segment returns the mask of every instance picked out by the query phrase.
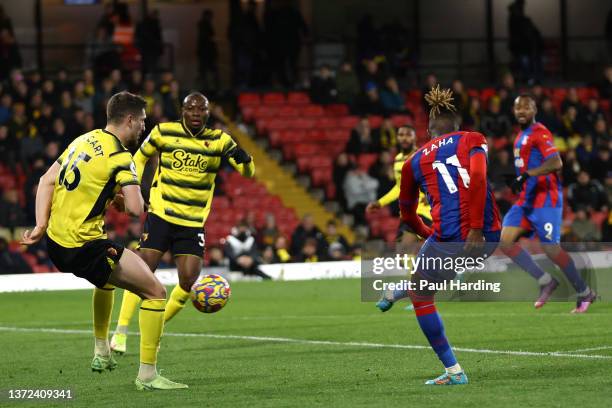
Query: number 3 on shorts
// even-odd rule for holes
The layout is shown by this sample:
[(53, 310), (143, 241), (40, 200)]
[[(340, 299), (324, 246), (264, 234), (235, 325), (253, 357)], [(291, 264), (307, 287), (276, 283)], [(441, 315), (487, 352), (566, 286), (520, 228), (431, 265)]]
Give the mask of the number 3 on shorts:
[(550, 240), (552, 239), (553, 227), (552, 223), (549, 222), (544, 224), (544, 228), (547, 234), (546, 233), (545, 237)]
[(199, 243), (198, 241), (199, 246), (204, 247), (205, 243), (204, 233), (198, 233)]

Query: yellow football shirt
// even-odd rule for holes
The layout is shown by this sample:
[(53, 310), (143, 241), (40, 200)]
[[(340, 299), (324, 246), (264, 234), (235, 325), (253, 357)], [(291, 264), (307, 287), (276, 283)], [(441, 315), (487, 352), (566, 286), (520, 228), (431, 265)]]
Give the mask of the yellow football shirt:
[(131, 154), (122, 144), (116, 136), (105, 130), (97, 129), (78, 137), (73, 141), (57, 160), (61, 167), (55, 183), (50, 218), (47, 233), (52, 240), (64, 247), (70, 248), (79, 247), (91, 240), (105, 238), (104, 225), (104, 213), (110, 201), (121, 187), (132, 184), (138, 184), (137, 173)]
[[(402, 168), (405, 161), (411, 156), (413, 152), (405, 154), (401, 152), (396, 155), (394, 163), (394, 172), (396, 184), (382, 197), (378, 201), (381, 206), (385, 206), (398, 199), (400, 192)], [(431, 208), (422, 191), (421, 190), (419, 197), (419, 202), (416, 213), (430, 220), (431, 220)]]
[[(221, 130), (205, 128), (194, 135), (181, 121), (160, 123), (150, 133), (134, 156), (140, 179), (146, 163), (151, 156), (158, 154), (159, 160), (151, 186), (148, 211), (173, 224), (190, 227), (202, 227), (209, 215), (215, 187), (215, 178), (221, 164), (221, 158), (237, 146), (231, 136)], [(244, 176), (253, 177), (255, 172), (254, 161), (239, 165), (231, 158), (229, 163)]]

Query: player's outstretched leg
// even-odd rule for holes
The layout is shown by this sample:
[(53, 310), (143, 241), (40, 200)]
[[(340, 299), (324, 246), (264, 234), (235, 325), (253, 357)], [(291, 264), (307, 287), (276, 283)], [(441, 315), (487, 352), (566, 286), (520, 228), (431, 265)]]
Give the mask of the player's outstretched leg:
[(190, 296), (190, 291), (192, 286), (198, 279), (202, 266), (202, 260), (200, 257), (193, 255), (180, 255), (175, 258), (177, 266), (179, 282), (172, 291), (164, 315), (165, 322), (167, 322), (174, 317), (177, 313), (183, 309)]
[(143, 300), (140, 307), (139, 321), (141, 337), (140, 342), (140, 368), (135, 382), (137, 390), (161, 390), (187, 388), (187, 385), (174, 382), (158, 375), (156, 367), (158, 347), (164, 324), (164, 315), (166, 300), (166, 290), (151, 272), (147, 264), (134, 253), (126, 249), (123, 253), (118, 266), (111, 275), (109, 282), (128, 290), (140, 296)]
[(443, 323), (441, 318), (435, 307), (433, 296), (419, 296), (411, 293), (412, 300), (417, 320), (423, 332), (437, 356), (443, 364), (445, 368), (445, 372), (438, 377), (431, 380), (426, 381), (425, 385), (462, 385), (468, 383), (468, 379), (462, 368), (458, 363), (446, 336)]
[(101, 373), (105, 370), (112, 370), (116, 368), (117, 364), (112, 355), (109, 345), (108, 339), (110, 323), (114, 299), (114, 286), (110, 284), (106, 284), (101, 288), (95, 288), (93, 294), (93, 314), (95, 345), (94, 356), (91, 365), (92, 371)]
[(384, 292), (380, 300), (376, 303), (376, 307), (382, 312), (385, 312), (389, 310), (393, 307), (394, 303), (409, 296), (407, 290), (398, 290), (400, 289), (388, 292)]
[(525, 231), (521, 227), (504, 226), (501, 236), (500, 243), (500, 247), (505, 254), (512, 259), (512, 261), (524, 270), (537, 281), (540, 287), (540, 292), (538, 297), (533, 306), (538, 309), (544, 306), (547, 302), (552, 294), (560, 283), (548, 273), (544, 271), (533, 261), (532, 257), (515, 242)]
[(543, 244), (544, 251), (547, 255), (563, 272), (572, 286), (575, 290), (577, 294), (577, 301), (576, 306), (570, 313), (585, 313), (593, 302), (596, 300), (596, 296), (595, 292), (591, 290), (585, 281), (581, 277), (576, 268), (574, 261), (565, 250), (563, 250), (559, 244)]
[(127, 336), (129, 324), (137, 308), (141, 301), (140, 297), (126, 290), (124, 290), (117, 328), (110, 341), (110, 347), (113, 352), (120, 354), (125, 354), (127, 351)]

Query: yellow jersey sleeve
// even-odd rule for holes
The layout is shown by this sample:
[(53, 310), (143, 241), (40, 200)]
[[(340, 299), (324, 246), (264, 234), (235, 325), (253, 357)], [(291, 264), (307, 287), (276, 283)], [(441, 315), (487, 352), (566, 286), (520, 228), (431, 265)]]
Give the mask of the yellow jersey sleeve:
[(144, 141), (136, 153), (133, 158), (136, 168), (137, 180), (141, 181), (144, 172), (145, 166), (150, 157), (160, 151), (163, 145), (163, 140), (160, 131), (159, 125), (156, 125)]
[(115, 182), (122, 187), (129, 185), (139, 185), (139, 180), (137, 170), (131, 154), (127, 151), (115, 153), (111, 158), (111, 164), (114, 168)]

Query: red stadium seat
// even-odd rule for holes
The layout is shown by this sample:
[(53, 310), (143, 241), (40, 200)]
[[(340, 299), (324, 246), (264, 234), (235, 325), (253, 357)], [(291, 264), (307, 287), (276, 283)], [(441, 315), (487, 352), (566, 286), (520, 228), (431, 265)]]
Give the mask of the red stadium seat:
[(325, 131), (325, 139), (329, 141), (344, 143), (346, 143), (350, 137), (350, 133), (348, 130), (342, 129), (329, 129)]
[(412, 124), (413, 120), (411, 116), (409, 115), (395, 115), (391, 117), (392, 122), (394, 127), (398, 128), (401, 126), (408, 124)]
[(313, 186), (317, 187), (325, 185), (331, 183), (332, 179), (332, 174), (330, 169), (314, 169), (311, 173), (311, 178)]
[(306, 105), (301, 109), (301, 113), (303, 116), (310, 117), (317, 117), (324, 116), (325, 112), (322, 106), (318, 105)]
[(289, 92), (287, 96), (287, 102), (290, 104), (294, 105), (309, 104), (310, 102), (310, 98), (308, 94), (303, 92)]
[(242, 107), (242, 106), (251, 105), (257, 105), (261, 103), (261, 99), (259, 94), (255, 93), (241, 93), (238, 98), (238, 105)]
[(370, 125), (371, 128), (376, 129), (374, 128), (378, 128), (381, 126), (383, 119), (383, 117), (378, 115), (373, 115), (368, 117)]
[(349, 110), (347, 106), (343, 104), (332, 104), (334, 105), (329, 105), (325, 107), (325, 111), (328, 116), (345, 116), (349, 114)]
[(340, 118), (340, 119), (338, 123), (338, 127), (345, 129), (351, 129), (355, 127), (359, 122), (359, 117), (355, 116), (347, 116)]
[(293, 106), (284, 106), (280, 108), (279, 107), (277, 114), (280, 117), (294, 117), (299, 116), (299, 112), (297, 108)]
[(358, 156), (357, 160), (357, 164), (359, 168), (365, 171), (369, 171), (368, 170), (373, 163), (377, 160), (378, 156), (376, 153), (370, 153), (368, 154), (362, 154)]
[(263, 104), (267, 105), (280, 104), (284, 104), (285, 102), (285, 96), (283, 93), (277, 92), (272, 92), (268, 93), (264, 93), (262, 100)]

